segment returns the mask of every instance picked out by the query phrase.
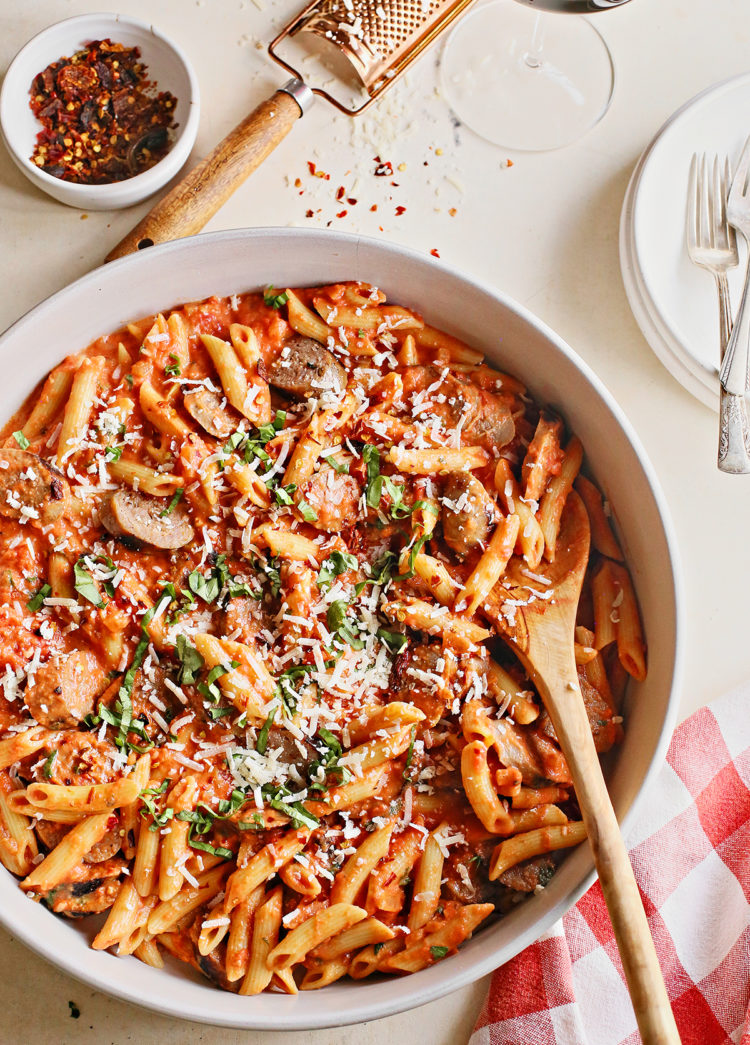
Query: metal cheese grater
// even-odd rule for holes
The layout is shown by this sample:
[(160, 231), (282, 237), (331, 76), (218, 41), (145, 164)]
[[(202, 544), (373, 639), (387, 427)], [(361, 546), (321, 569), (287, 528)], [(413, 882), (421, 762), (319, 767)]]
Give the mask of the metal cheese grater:
[(348, 61), (367, 92), (367, 99), (357, 107), (347, 106), (324, 89), (312, 88), (313, 92), (323, 97), (343, 112), (355, 115), (363, 111), (410, 66), (413, 62), (474, 0), (314, 0), (269, 44), (269, 54), (281, 65), (299, 79), (304, 77), (278, 54), (278, 46), (285, 38), (313, 34), (337, 49)]
[[(318, 94), (348, 115), (357, 115), (371, 105), (452, 22), (469, 7), (473, 0), (314, 0), (270, 43), (269, 54), (294, 76), (236, 126), (215, 149), (174, 186), (105, 258), (110, 261), (155, 244), (197, 233), (290, 131)], [(333, 96), (325, 87), (308, 86), (297, 69), (277, 51), (283, 41), (316, 42), (319, 50), (328, 50), (351, 79), (353, 74), (360, 88), (351, 106)]]

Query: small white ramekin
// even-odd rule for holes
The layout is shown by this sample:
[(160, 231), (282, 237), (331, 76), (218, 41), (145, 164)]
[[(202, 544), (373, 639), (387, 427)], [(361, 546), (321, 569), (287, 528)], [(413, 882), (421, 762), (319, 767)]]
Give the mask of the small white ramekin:
[[(199, 119), (199, 88), (193, 68), (182, 49), (152, 26), (120, 14), (101, 13), (73, 17), (49, 26), (34, 37), (18, 52), (7, 71), (0, 94), (0, 128), (4, 142), (17, 166), (35, 185), (62, 203), (85, 210), (106, 210), (124, 208), (140, 202), (162, 188), (185, 164), (195, 140)], [(51, 63), (64, 56), (70, 56), (90, 42), (106, 38), (127, 46), (138, 46), (149, 77), (160, 90), (171, 92), (176, 98), (174, 139), (167, 155), (150, 169), (123, 181), (106, 184), (88, 185), (64, 181), (43, 171), (30, 160), (41, 125), (29, 107), (29, 94), (33, 78)]]

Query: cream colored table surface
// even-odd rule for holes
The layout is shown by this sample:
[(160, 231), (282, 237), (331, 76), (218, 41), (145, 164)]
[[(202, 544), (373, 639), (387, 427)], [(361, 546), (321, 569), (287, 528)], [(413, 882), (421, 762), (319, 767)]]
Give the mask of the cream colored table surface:
[[(313, 224), (370, 234), (428, 251), (435, 247), (445, 260), (498, 286), (542, 317), (580, 353), (607, 384), (635, 426), (655, 466), (671, 507), (683, 556), (688, 615), (683, 715), (750, 675), (746, 578), (750, 561), (750, 479), (721, 476), (715, 469), (716, 417), (677, 384), (651, 353), (630, 313), (620, 278), (617, 241), (619, 214), (628, 179), (639, 154), (666, 117), (698, 90), (750, 67), (750, 7), (739, 0), (636, 0), (622, 9), (595, 19), (611, 47), (618, 74), (616, 97), (604, 121), (578, 143), (562, 151), (535, 155), (508, 154), (454, 125), (436, 87), (437, 52), (433, 50), (365, 123), (355, 124), (318, 103), (267, 164), (248, 181), (207, 228)], [(355, 1028), (285, 1034), (224, 1031), (166, 1019), (107, 998), (50, 967), (0, 930), (0, 1043), (125, 1042), (151, 1043), (251, 1041), (260, 1045), (372, 1045), (379, 1042), (461, 1045), (467, 1040), (486, 987), (483, 981), (417, 1010)], [(298, 8), (294, 0), (125, 0), (118, 8), (155, 23), (182, 44), (195, 64), (202, 91), (202, 117), (194, 157), (200, 157), (271, 89), (284, 81), (257, 45)], [(53, 201), (30, 186), (0, 148), (0, 329), (43, 298), (94, 267), (146, 208), (86, 217)], [(112, 0), (6, 0), (0, 7), (0, 71), (28, 38), (54, 20), (91, 10), (118, 9)], [(375, 154), (394, 163), (398, 189), (373, 176)], [(358, 200), (341, 219), (334, 189), (341, 185)], [(331, 174), (330, 182), (309, 177), (307, 160)], [(78, 1021), (69, 1017), (69, 1000), (81, 1009)]]

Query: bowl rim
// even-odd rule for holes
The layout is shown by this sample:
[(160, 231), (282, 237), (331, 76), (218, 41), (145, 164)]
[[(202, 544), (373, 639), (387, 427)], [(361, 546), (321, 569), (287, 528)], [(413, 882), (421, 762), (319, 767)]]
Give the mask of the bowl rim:
[[(5, 73), (0, 91), (0, 131), (7, 148), (24, 172), (46, 191), (63, 191), (73, 200), (80, 198), (81, 204), (96, 197), (99, 202), (105, 202), (108, 197), (124, 193), (127, 185), (128, 195), (137, 193), (140, 199), (156, 191), (181, 168), (190, 152), (197, 134), (200, 112), (200, 92), (197, 76), (190, 60), (182, 47), (153, 24), (118, 12), (92, 12), (61, 19), (46, 26), (28, 40), (13, 57)], [(97, 184), (69, 182), (49, 174), (31, 162), (19, 146), (17, 138), (10, 129), (12, 114), (18, 103), (17, 97), (11, 98), (8, 86), (17, 67), (31, 49), (47, 36), (63, 27), (74, 28), (96, 20), (105, 20), (114, 26), (123, 25), (161, 41), (176, 57), (186, 76), (189, 86), (189, 96), (185, 99), (186, 117), (177, 129), (171, 146), (163, 158), (147, 170), (120, 181)]]
[[(626, 834), (662, 766), (676, 722), (684, 669), (684, 585), (676, 535), (666, 499), (653, 467), (633, 427), (610, 392), (586, 362), (559, 335), (524, 306), (486, 282), (412, 248), (356, 234), (310, 228), (268, 227), (206, 233), (147, 248), (148, 254), (160, 258), (210, 249), (213, 243), (235, 241), (271, 244), (281, 239), (324, 239), (333, 250), (337, 244), (358, 250), (360, 246), (414, 263), (433, 266), (454, 281), (471, 283), (480, 292), (536, 330), (578, 369), (601, 397), (629, 443), (648, 482), (663, 529), (673, 587), (674, 624), (673, 669), (668, 700), (650, 764), (619, 826)], [(249, 1013), (246, 1018), (223, 1012), (218, 1002), (212, 1009), (199, 999), (189, 1007), (171, 1000), (168, 995), (144, 998), (136, 989), (112, 978), (68, 965), (65, 958), (27, 925), (22, 916), (0, 906), (0, 922), (30, 949), (72, 977), (121, 1000), (161, 1014), (216, 1026), (261, 1030), (285, 1030), (320, 1029), (387, 1017), (428, 1003), (470, 984), (498, 967), (492, 954), (476, 957), (465, 968), (456, 968), (449, 980), (423, 973), (396, 982), (413, 982), (412, 992), (395, 995), (388, 1001), (368, 1000), (365, 987), (356, 1002), (325, 1013), (324, 1018), (307, 1016), (290, 1004), (284, 1019)], [(137, 253), (93, 270), (31, 308), (0, 334), (0, 354), (11, 334), (22, 334), (25, 327), (52, 310), (74, 290), (102, 291), (102, 273), (137, 271)], [(597, 878), (591, 858), (586, 854), (587, 873), (554, 904), (516, 937), (518, 944), (505, 962), (537, 939), (574, 906)], [(448, 968), (437, 964), (433, 969)]]

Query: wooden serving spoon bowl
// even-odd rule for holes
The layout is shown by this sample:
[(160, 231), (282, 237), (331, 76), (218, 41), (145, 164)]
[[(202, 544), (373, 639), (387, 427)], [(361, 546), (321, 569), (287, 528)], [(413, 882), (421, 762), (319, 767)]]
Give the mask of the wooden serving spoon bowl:
[(501, 604), (493, 619), (533, 681), (548, 712), (568, 765), (615, 935), (641, 1036), (646, 1045), (678, 1045), (680, 1041), (641, 899), (601, 769), (579, 685), (574, 650), (574, 632), (578, 603), (589, 557), (590, 527), (587, 512), (578, 494), (571, 492), (564, 508), (554, 561), (540, 566), (534, 574), (545, 579), (541, 582), (520, 573), (512, 574), (492, 592)]

